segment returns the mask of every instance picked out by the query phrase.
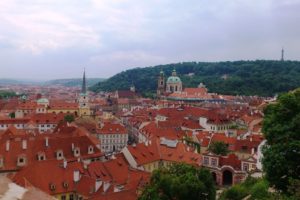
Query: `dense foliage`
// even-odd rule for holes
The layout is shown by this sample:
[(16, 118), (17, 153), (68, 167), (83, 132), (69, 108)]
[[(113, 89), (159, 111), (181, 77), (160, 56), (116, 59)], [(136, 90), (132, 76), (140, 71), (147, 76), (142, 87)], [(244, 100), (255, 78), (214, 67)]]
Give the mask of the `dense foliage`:
[(69, 122), (70, 123), (74, 121), (75, 119), (73, 115), (69, 114), (70, 115), (65, 115), (64, 117), (64, 121)]
[(211, 175), (208, 170), (204, 169), (196, 168), (192, 166), (184, 164), (175, 164), (177, 165), (172, 165), (169, 169), (163, 168), (153, 171), (150, 182), (144, 189), (138, 200), (174, 200), (172, 199), (181, 200), (185, 200), (189, 199), (198, 200), (215, 200), (215, 189), (213, 180)]
[(275, 194), (272, 194), (268, 192), (269, 185), (267, 181), (263, 179), (257, 179), (250, 177), (248, 177), (243, 183), (235, 185), (228, 189), (224, 191), (221, 195), (220, 200), (241, 200), (246, 197), (249, 196), (248, 200), (254, 200), (258, 199), (263, 200), (263, 199), (268, 200), (266, 199), (270, 200), (273, 199)]
[(300, 177), (300, 89), (279, 96), (277, 104), (272, 104), (267, 107), (264, 112), (265, 114), (263, 126), (263, 130), (267, 143), (263, 151), (264, 157), (263, 162), (264, 170), (266, 174), (266, 178), (272, 186), (286, 194), (293, 195), (293, 191), (297, 190), (300, 191), (300, 183), (299, 185)]
[(11, 97), (16, 96), (16, 93), (12, 91), (0, 90), (0, 99), (4, 98), (8, 98)]
[(227, 144), (221, 141), (214, 141), (216, 142), (212, 142), (209, 147), (209, 151), (213, 152), (214, 154), (221, 155), (225, 156), (226, 155), (230, 152), (229, 151)]
[(134, 84), (139, 92), (146, 94), (155, 93), (157, 86), (157, 78), (161, 69), (164, 71), (166, 78), (171, 75), (171, 71), (175, 68), (179, 76), (183, 82), (184, 87), (195, 87), (201, 82), (203, 82), (211, 92), (216, 92), (221, 94), (244, 95), (252, 95), (271, 96), (294, 89), (300, 86), (300, 62), (296, 61), (272, 61), (258, 60), (256, 61), (246, 61), (224, 62), (209, 63), (203, 62), (189, 62), (156, 66), (155, 67), (139, 68), (132, 69), (119, 73), (103, 82), (101, 82), (91, 87), (91, 90), (96, 91), (113, 91), (119, 89), (129, 89), (130, 85)]

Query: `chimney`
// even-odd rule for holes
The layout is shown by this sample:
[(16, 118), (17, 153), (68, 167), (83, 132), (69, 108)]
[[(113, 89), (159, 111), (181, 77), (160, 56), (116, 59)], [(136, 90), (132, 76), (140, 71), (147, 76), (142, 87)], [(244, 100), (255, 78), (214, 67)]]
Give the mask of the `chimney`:
[(63, 168), (66, 169), (67, 167), (67, 161), (65, 159), (63, 162)]
[(72, 145), (72, 152), (74, 149), (74, 143), (70, 144)]
[(27, 149), (27, 140), (22, 140), (22, 148), (23, 150)]
[(79, 170), (75, 170), (73, 174), (73, 178), (74, 182), (78, 182), (80, 179), (80, 175)]
[(253, 148), (252, 147), (251, 152), (252, 155), (255, 154), (255, 149)]
[(10, 141), (8, 139), (6, 142), (6, 151), (9, 151), (10, 147)]
[(46, 137), (45, 140), (45, 146), (48, 147), (49, 145), (48, 137)]

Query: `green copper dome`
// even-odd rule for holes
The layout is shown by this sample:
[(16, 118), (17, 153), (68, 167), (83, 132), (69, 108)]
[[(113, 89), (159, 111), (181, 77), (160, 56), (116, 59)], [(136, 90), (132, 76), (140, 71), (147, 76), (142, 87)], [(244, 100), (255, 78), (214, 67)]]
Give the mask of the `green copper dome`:
[(41, 98), (37, 100), (37, 103), (49, 103), (49, 100), (45, 98)]
[(167, 79), (167, 83), (181, 83), (181, 79), (177, 76), (171, 76)]

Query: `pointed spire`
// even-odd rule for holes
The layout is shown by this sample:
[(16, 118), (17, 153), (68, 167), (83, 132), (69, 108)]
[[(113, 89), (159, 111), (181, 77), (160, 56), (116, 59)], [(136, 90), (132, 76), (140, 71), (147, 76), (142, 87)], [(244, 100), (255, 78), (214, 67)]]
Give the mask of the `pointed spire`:
[(284, 48), (282, 46), (281, 55), (281, 61), (284, 61)]
[(83, 79), (82, 86), (82, 88), (81, 93), (84, 94), (86, 94), (87, 91), (86, 84), (85, 69), (84, 67)]

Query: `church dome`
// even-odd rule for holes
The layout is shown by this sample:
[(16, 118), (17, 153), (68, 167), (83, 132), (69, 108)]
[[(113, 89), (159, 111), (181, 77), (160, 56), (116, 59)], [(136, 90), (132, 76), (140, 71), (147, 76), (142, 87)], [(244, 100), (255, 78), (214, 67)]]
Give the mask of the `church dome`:
[(167, 79), (167, 83), (181, 83), (181, 79), (177, 76), (172, 76)]
[(181, 83), (181, 80), (177, 75), (175, 68), (172, 72), (172, 76), (171, 76), (167, 79), (167, 83), (173, 84), (176, 83)]
[(49, 103), (49, 100), (45, 98), (41, 98), (37, 100), (37, 103), (41, 104), (45, 103)]

